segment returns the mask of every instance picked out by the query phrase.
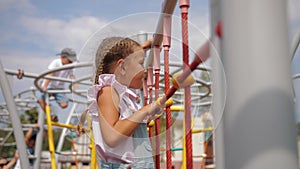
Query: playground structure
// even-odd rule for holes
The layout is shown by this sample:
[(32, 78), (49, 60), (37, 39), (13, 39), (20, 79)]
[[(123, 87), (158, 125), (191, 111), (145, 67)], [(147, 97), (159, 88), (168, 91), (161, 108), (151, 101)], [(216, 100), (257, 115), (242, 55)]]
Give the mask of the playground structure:
[[(189, 1), (180, 1), (179, 5), (182, 11), (183, 49), (183, 70), (212, 72), (213, 78), (208, 81), (201, 79), (194, 78), (196, 82), (190, 86), (183, 85), (184, 90), (180, 89), (184, 72), (175, 81), (172, 77), (172, 84), (178, 84), (180, 87), (170, 88), (169, 78), (182, 69), (182, 63), (168, 63), (169, 51), (171, 47), (171, 30), (172, 14), (178, 1), (165, 1), (161, 16), (159, 20), (156, 32), (153, 37), (153, 46), (146, 63), (149, 75), (143, 90), (143, 103), (148, 104), (162, 96), (159, 102), (163, 103), (172, 96), (175, 105), (185, 105), (177, 110), (184, 110), (183, 145), (178, 148), (172, 147), (172, 116), (171, 111), (177, 111), (175, 107), (167, 107), (165, 111), (166, 123), (166, 139), (165, 148), (162, 148), (159, 130), (160, 123), (157, 119), (154, 125), (149, 127), (150, 133), (153, 127), (155, 131), (154, 143), (156, 152), (156, 168), (161, 168), (161, 153), (157, 151), (165, 150), (165, 168), (172, 169), (172, 151), (182, 151), (182, 168), (195, 168), (193, 153), (197, 151), (190, 145), (195, 144), (192, 140), (193, 133), (212, 131), (206, 135), (202, 133), (202, 137), (212, 136), (215, 148), (211, 157), (216, 168), (297, 168), (297, 160), (295, 128), (293, 128), (293, 95), (290, 74), (290, 64), (291, 58), (282, 56), (290, 56), (289, 51), (286, 23), (284, 19), (275, 19), (265, 13), (266, 9), (271, 15), (280, 16), (286, 16), (286, 2), (275, 2), (262, 4), (259, 0), (252, 1), (247, 6), (236, 0), (232, 0), (225, 3), (217, 0), (211, 0), (211, 36), (209, 42), (205, 44), (199, 54), (207, 54), (202, 51), (208, 49), (214, 64), (212, 68), (197, 66), (204, 60), (198, 60), (196, 64), (190, 64), (189, 55), (187, 25)], [(49, 71), (38, 75), (31, 74), (18, 71), (5, 70), (0, 66), (1, 87), (6, 100), (6, 105), (1, 106), (5, 115), (9, 114), (11, 119), (15, 119), (12, 124), (18, 150), (22, 154), (20, 158), (22, 166), (29, 166), (27, 154), (25, 149), (24, 138), (21, 125), (18, 119), (16, 106), (29, 108), (35, 101), (33, 93), (39, 88), (38, 79), (47, 78), (54, 80), (61, 80), (70, 83), (69, 89), (65, 91), (50, 91), (71, 93), (81, 98), (85, 96), (85, 90), (73, 90), (71, 84), (76, 83), (82, 85), (91, 85), (88, 77), (81, 77), (74, 81), (48, 77)], [(50, 106), (46, 112), (50, 158), (52, 168), (56, 168), (59, 161), (59, 156), (71, 156), (74, 161), (79, 161), (80, 152), (73, 152), (69, 154), (58, 153), (68, 128), (72, 131), (76, 127), (69, 123), (72, 117), (80, 116), (73, 115), (78, 104), (87, 104), (83, 99), (77, 100), (72, 97), (73, 105), (70, 111), (66, 124), (54, 123), (50, 122)], [(36, 89), (29, 89), (30, 97), (22, 98), (23, 92), (17, 97), (12, 96), (6, 79), (5, 74), (30, 78), (34, 78)], [(213, 123), (208, 126), (204, 123), (203, 128), (193, 129), (192, 108), (204, 106), (212, 104)], [(270, 21), (269, 25), (265, 25), (258, 30), (250, 26), (244, 18), (248, 18), (259, 25), (261, 20), (250, 12), (239, 13), (242, 9), (253, 9)], [(58, 146), (54, 148), (52, 129), (54, 125), (64, 128)], [(87, 150), (80, 155), (90, 154), (90, 166), (96, 168), (93, 154), (92, 141), (84, 143)], [(91, 63), (77, 63), (54, 71), (91, 66)], [(299, 35), (291, 46), (294, 55), (299, 43)], [(35, 154), (35, 168), (39, 168), (41, 154)], [(38, 124), (43, 125), (45, 113), (40, 112)], [(160, 46), (163, 47), (164, 64), (160, 63)], [(41, 142), (36, 143), (36, 153), (41, 153)], [(278, 36), (273, 36), (268, 33), (271, 27)], [(160, 73), (160, 68), (164, 65), (164, 77)], [(205, 92), (199, 93), (199, 87), (206, 88)], [(222, 19), (222, 33), (218, 24)], [(200, 157), (205, 162), (205, 151)], [(137, 35), (142, 42), (146, 37)], [(203, 58), (203, 55), (197, 55), (195, 59)], [(245, 76), (240, 72), (247, 72), (250, 76)], [(42, 129), (37, 138), (42, 138)], [(225, 83), (224, 69), (227, 75)], [(238, 30), (236, 25), (242, 25)], [(266, 39), (259, 38), (267, 35)], [(254, 140), (256, 135), (259, 142)], [(293, 78), (299, 78), (296, 74)], [(162, 88), (166, 89), (163, 94)], [(218, 115), (223, 118), (217, 119)], [(215, 32), (213, 28), (219, 29)], [(254, 51), (247, 53), (243, 51)], [(225, 95), (227, 100), (225, 105)]]

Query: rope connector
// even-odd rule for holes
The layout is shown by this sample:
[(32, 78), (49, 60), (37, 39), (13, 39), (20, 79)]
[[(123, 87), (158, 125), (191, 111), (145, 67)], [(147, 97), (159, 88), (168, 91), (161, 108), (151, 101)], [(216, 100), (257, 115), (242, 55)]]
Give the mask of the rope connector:
[(156, 104), (160, 106), (166, 107), (170, 107), (173, 103), (173, 99), (171, 98), (170, 98), (164, 102), (162, 102), (163, 97), (159, 97), (156, 101)]
[(18, 69), (17, 79), (18, 77), (18, 79), (22, 79), (24, 75), (24, 71), (22, 69)]
[(177, 88), (183, 88), (189, 86), (190, 86), (194, 83), (194, 79), (192, 75), (191, 74), (184, 79), (183, 81), (180, 79), (179, 79), (182, 74), (175, 74), (172, 79), (172, 84)]

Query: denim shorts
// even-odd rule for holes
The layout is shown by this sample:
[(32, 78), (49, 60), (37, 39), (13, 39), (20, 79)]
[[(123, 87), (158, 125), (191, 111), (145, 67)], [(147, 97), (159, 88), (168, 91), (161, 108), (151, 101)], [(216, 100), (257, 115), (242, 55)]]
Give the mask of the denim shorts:
[(100, 163), (98, 167), (100, 167), (102, 169), (130, 169), (128, 168), (133, 169), (154, 169), (154, 164), (152, 162), (140, 161), (136, 163), (130, 164), (120, 164), (112, 163), (108, 162), (100, 161)]
[[(57, 103), (66, 103), (68, 102), (68, 98), (67, 98), (65, 93), (52, 93), (50, 94), (49, 95), (49, 96), (53, 96), (55, 99)], [(42, 99), (45, 100), (45, 94), (44, 92), (40, 92), (40, 97), (38, 97)], [(60, 89), (56, 89), (49, 88), (49, 89), (46, 90), (58, 90)]]

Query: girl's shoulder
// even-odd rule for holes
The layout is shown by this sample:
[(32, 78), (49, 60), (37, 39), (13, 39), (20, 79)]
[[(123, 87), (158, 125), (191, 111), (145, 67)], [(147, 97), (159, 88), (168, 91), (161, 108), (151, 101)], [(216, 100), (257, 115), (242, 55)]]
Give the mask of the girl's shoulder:
[(117, 81), (115, 79), (115, 75), (111, 74), (104, 74), (100, 75), (98, 80), (98, 84), (94, 85), (89, 88), (87, 92), (87, 96), (89, 104), (88, 109), (91, 114), (95, 116), (98, 116), (98, 101), (102, 100), (101, 101), (101, 103), (104, 104), (110, 105), (110, 103), (116, 103), (113, 105), (119, 105), (120, 99), (123, 97), (127, 90), (127, 87), (121, 84)]
[(111, 92), (112, 87), (116, 93), (117, 94), (121, 97), (123, 96), (127, 89), (127, 87), (121, 84), (117, 81), (115, 79), (115, 75), (113, 74), (103, 74), (101, 75), (100, 75), (98, 80), (98, 84), (93, 86), (88, 89), (88, 99), (97, 99), (99, 95), (99, 91), (104, 90), (103, 92)]

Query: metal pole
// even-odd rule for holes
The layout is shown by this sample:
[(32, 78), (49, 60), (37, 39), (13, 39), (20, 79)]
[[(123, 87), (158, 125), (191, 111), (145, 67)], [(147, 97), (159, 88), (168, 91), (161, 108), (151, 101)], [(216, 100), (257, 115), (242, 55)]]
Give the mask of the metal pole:
[(44, 112), (40, 107), (39, 110), (38, 123), (40, 127), (39, 126), (39, 131), (36, 138), (35, 153), (36, 161), (35, 159), (34, 165), (34, 169), (39, 169), (40, 167), (40, 163), (42, 147), (43, 142), (44, 128), (44, 124), (45, 114)]
[(24, 168), (29, 168), (29, 164), (28, 155), (26, 149), (27, 146), (26, 145), (24, 140), (25, 140), (21, 125), (19, 116), (18, 116), (16, 107), (12, 94), (11, 89), (8, 83), (8, 80), (4, 71), (1, 60), (0, 62), (0, 81), (2, 92), (6, 102), (12, 124), (13, 129), (19, 155), (20, 163), (21, 161), (21, 166)]
[(292, 61), (295, 55), (297, 50), (300, 43), (300, 26), (297, 30), (297, 32), (294, 37), (291, 45), (291, 49), (292, 57), (291, 61)]
[(222, 53), (227, 82), (227, 96), (223, 119), (224, 125), (224, 139), (225, 169), (256, 169), (261, 168), (284, 169), (294, 169), (298, 168), (297, 161), (296, 127), (294, 117), (292, 84), (290, 60), (291, 60), (288, 36), (287, 7), (287, 1), (277, 0), (253, 0), (249, 1), (231, 0), (225, 0), (221, 2), (223, 22), (222, 45)]
[[(152, 46), (161, 46), (163, 39), (163, 26), (164, 16), (169, 14), (172, 15), (174, 11), (175, 7), (177, 3), (177, 0), (164, 0), (163, 4), (163, 8), (160, 15), (155, 32), (154, 34)], [(145, 66), (146, 68), (153, 65), (154, 55), (153, 51), (151, 49), (146, 61), (145, 62)]]
[[(154, 64), (155, 80), (155, 99), (157, 100), (159, 97), (159, 86), (160, 68), (160, 50), (159, 46), (154, 46), (153, 51), (154, 61), (153, 66)], [(155, 119), (155, 155), (155, 159), (156, 169), (160, 169), (160, 138), (161, 140), (160, 133), (161, 128), (160, 125), (160, 117)], [(167, 151), (167, 148), (166, 149)]]
[(55, 151), (54, 142), (53, 131), (51, 117), (51, 111), (49, 103), (49, 94), (47, 93), (45, 93), (45, 100), (46, 104), (45, 109), (47, 123), (48, 129), (48, 142), (50, 155), (51, 161), (51, 165), (52, 169), (56, 169), (57, 166), (56, 165)]
[[(192, 142), (191, 121), (191, 95), (190, 86), (188, 86), (184, 88), (184, 101), (185, 99), (184, 106), (184, 117), (185, 139), (185, 143), (186, 163), (186, 168), (188, 169), (192, 169), (193, 167), (193, 161), (192, 152), (193, 154), (192, 147)], [(188, 30), (188, 11), (190, 4), (189, 0), (180, 0), (181, 17), (182, 33), (182, 42), (183, 62), (183, 69), (184, 69), (188, 68), (189, 60), (189, 51)]]
[(213, 139), (214, 143), (213, 147), (217, 147), (214, 150), (215, 157), (214, 159), (215, 167), (218, 169), (225, 169), (224, 158), (224, 143), (223, 119), (222, 117), (224, 109), (225, 97), (225, 91), (226, 85), (224, 72), (222, 63), (221, 62), (220, 47), (220, 43), (221, 39), (216, 35), (215, 29), (218, 23), (221, 19), (221, 13), (220, 0), (210, 0), (211, 22), (211, 37), (210, 52), (210, 56), (212, 59), (212, 89), (213, 97), (212, 108), (212, 112), (214, 119), (213, 118), (214, 124), (213, 122), (214, 132)]
[[(167, 15), (167, 13), (164, 17), (163, 28), (163, 39), (164, 59), (164, 71), (165, 89), (165, 93), (169, 90), (170, 86), (170, 80), (169, 61), (169, 53), (171, 45), (171, 35), (172, 19), (172, 15)], [(172, 168), (172, 154), (171, 150), (172, 140), (172, 118), (170, 106), (167, 106), (166, 109), (166, 153), (167, 165), (166, 165), (168, 169)], [(158, 51), (157, 54), (156, 54), (158, 58), (156, 60), (160, 60)], [(158, 61), (156, 63), (157, 67), (159, 64), (158, 65)], [(159, 122), (159, 119), (157, 119), (156, 122)], [(159, 81), (159, 78), (156, 80)]]
[[(59, 141), (57, 146), (56, 149), (57, 152), (61, 152), (62, 147), (64, 142), (65, 136), (68, 129), (69, 128), (63, 128), (62, 133), (61, 133)], [(65, 124), (69, 124), (74, 114), (75, 110), (77, 106), (77, 103), (74, 102), (71, 109), (68, 117), (65, 123)]]
[[(148, 103), (148, 97), (147, 82), (147, 78), (144, 78), (143, 81), (143, 88), (140, 92), (141, 98), (141, 102), (143, 105), (147, 105)], [(146, 32), (140, 31), (137, 35), (137, 39), (140, 44), (145, 43), (148, 39), (148, 34)], [(152, 127), (149, 127), (149, 136), (152, 137), (150, 136), (152, 132), (151, 133)], [(146, 54), (145, 52), (145, 56), (146, 58)], [(148, 72), (146, 73), (149, 73), (149, 69)], [(148, 68), (146, 67), (145, 67), (146, 69)]]

